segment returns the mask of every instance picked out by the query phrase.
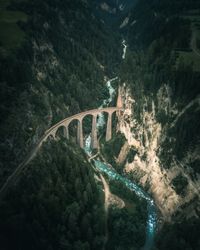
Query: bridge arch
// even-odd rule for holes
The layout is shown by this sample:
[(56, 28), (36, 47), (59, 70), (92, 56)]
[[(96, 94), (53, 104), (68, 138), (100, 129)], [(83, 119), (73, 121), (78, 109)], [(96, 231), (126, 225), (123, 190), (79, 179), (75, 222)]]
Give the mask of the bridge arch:
[(86, 135), (91, 133), (92, 129), (92, 124), (93, 114), (88, 114), (84, 115), (82, 119), (83, 127), (83, 134)]
[(67, 123), (66, 126), (66, 128), (68, 132), (68, 139), (69, 139), (75, 142), (76, 143), (77, 143), (77, 139), (74, 138), (77, 138), (78, 131), (78, 127), (79, 125), (80, 119), (76, 118), (78, 117), (73, 117), (72, 119), (70, 118)]
[(76, 122), (78, 123), (80, 120), (80, 118), (76, 117), (74, 117), (70, 119), (69, 120), (66, 125), (67, 126), (69, 127), (71, 123)]
[[(94, 117), (101, 112), (108, 111), (109, 114), (113, 113), (116, 111), (123, 111), (123, 108), (115, 107), (108, 107), (108, 108), (89, 110), (64, 119), (61, 121), (57, 123), (45, 131), (44, 135), (39, 139), (37, 144), (35, 144), (30, 153), (29, 157), (26, 158), (17, 168), (12, 175), (10, 175), (0, 191), (0, 199), (5, 194), (9, 186), (10, 185), (14, 182), (16, 182), (16, 179), (19, 174), (24, 168), (35, 156), (44, 142), (49, 138), (55, 139), (55, 137), (56, 133), (60, 126), (69, 126), (70, 122), (74, 120), (79, 120), (78, 124), (79, 126), (79, 132), (81, 131), (82, 121), (83, 117), (87, 114), (92, 114), (93, 116)], [(106, 140), (108, 139), (107, 134), (111, 133), (112, 126), (110, 126), (112, 122), (112, 116), (113, 115), (109, 115), (111, 118), (111, 122), (108, 122), (107, 122)], [(84, 144), (80, 144), (81, 140), (79, 140), (79, 144), (82, 148)], [(95, 125), (95, 119), (91, 122)], [(97, 130), (95, 129), (92, 131), (94, 132)], [(80, 132), (80, 138), (78, 139), (81, 139), (81, 134)], [(92, 128), (96, 128), (96, 126), (92, 126), (94, 127)], [(92, 134), (96, 136), (96, 133)], [(96, 139), (95, 137), (92, 139)], [(108, 123), (109, 123), (109, 127), (108, 124)], [(93, 144), (95, 147), (94, 143)]]
[[(96, 109), (83, 112), (64, 119), (53, 126), (45, 132), (44, 139), (41, 140), (41, 143), (46, 140), (49, 135), (52, 135), (55, 140), (59, 135), (60, 133), (66, 137), (69, 138), (69, 134), (71, 134), (70, 128), (72, 123), (76, 123), (76, 129), (72, 132), (77, 133), (73, 135), (77, 137), (77, 141), (81, 148), (83, 148), (83, 137), (84, 133), (83, 128), (83, 123), (87, 117), (92, 117), (92, 124), (91, 131), (92, 141), (92, 145), (93, 149), (98, 147), (97, 132), (97, 119), (101, 119), (96, 117), (100, 116), (101, 117), (102, 115), (107, 116), (106, 123), (106, 141), (110, 140), (112, 136), (112, 117), (115, 112), (124, 110), (122, 108), (112, 107), (107, 107), (109, 108)], [(63, 133), (62, 133), (58, 131), (63, 130)]]
[(55, 133), (55, 137), (57, 138), (61, 138), (64, 137), (68, 139), (69, 139), (68, 127), (67, 126), (63, 124), (64, 125), (60, 125), (57, 129)]
[(51, 134), (49, 134), (45, 140), (47, 141), (50, 140), (55, 140), (54, 136)]

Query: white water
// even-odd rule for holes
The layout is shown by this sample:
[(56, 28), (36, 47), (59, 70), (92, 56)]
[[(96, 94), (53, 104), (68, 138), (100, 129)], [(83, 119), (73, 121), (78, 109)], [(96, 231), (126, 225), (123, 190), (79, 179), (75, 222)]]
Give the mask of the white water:
[[(106, 88), (107, 88), (109, 92), (109, 96), (108, 98), (103, 100), (103, 102), (101, 106), (99, 106), (99, 110), (100, 109), (104, 107), (107, 107), (112, 101), (115, 95), (115, 90), (112, 86), (111, 83), (119, 78), (117, 77), (111, 79), (106, 82)], [(87, 154), (91, 156), (92, 151), (91, 146), (91, 134), (89, 134), (86, 139), (85, 141), (85, 145), (84, 149)], [(101, 113), (97, 118), (97, 131), (105, 125), (105, 117), (103, 113)]]
[(124, 60), (126, 58), (127, 46), (125, 39), (124, 41), (123, 39), (122, 44), (124, 48), (123, 47), (123, 52), (122, 59)]
[(95, 161), (95, 166), (102, 172), (106, 173), (111, 179), (120, 181), (121, 182), (128, 188), (136, 193), (136, 195), (146, 200), (147, 202), (148, 217), (147, 222), (146, 235), (146, 239), (145, 244), (143, 248), (145, 250), (149, 250), (152, 248), (156, 226), (156, 213), (155, 206), (154, 202), (148, 194), (141, 189), (138, 185), (131, 181), (127, 178), (119, 174), (108, 166), (106, 163), (96, 160)]
[[(119, 174), (114, 170), (110, 168), (107, 164), (98, 160), (95, 160), (94, 162), (97, 169), (105, 173), (112, 179), (118, 180), (128, 187), (130, 190), (135, 192), (137, 196), (138, 196), (146, 200), (147, 202), (148, 215), (146, 231), (146, 239), (145, 244), (143, 248), (145, 250), (149, 250), (152, 248), (153, 244), (154, 236), (156, 228), (156, 211), (154, 202), (152, 198), (136, 184), (125, 177)], [(109, 105), (112, 101), (115, 95), (115, 90), (112, 86), (111, 83), (119, 78), (117, 77), (116, 77), (112, 79), (108, 81), (107, 80), (106, 87), (109, 92), (109, 98), (105, 99), (102, 104), (99, 108), (102, 108)], [(86, 153), (90, 156), (92, 155), (91, 142), (91, 135), (88, 135), (88, 136), (85, 141), (85, 145), (84, 149)], [(97, 121), (97, 131), (105, 125), (105, 118), (103, 114), (102, 114), (98, 116)], [(125, 42), (125, 40), (123, 40), (124, 49), (123, 50), (123, 57), (121, 58), (125, 59), (127, 46)]]

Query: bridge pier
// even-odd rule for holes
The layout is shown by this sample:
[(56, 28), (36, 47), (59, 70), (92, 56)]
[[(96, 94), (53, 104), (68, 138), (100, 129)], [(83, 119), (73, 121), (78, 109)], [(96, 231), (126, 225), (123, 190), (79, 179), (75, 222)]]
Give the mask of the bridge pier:
[[(107, 126), (106, 133), (106, 141), (109, 141), (112, 137), (112, 114), (115, 112), (119, 112), (123, 110), (123, 108), (121, 107), (107, 107), (109, 108), (96, 109), (83, 112), (79, 114), (74, 115), (59, 122), (46, 131), (45, 134), (43, 141), (44, 141), (50, 136), (52, 136), (56, 141), (56, 133), (59, 128), (59, 127), (63, 126), (64, 128), (64, 135), (68, 140), (69, 138), (69, 127), (70, 123), (74, 120), (78, 120), (77, 129), (77, 141), (80, 147), (82, 148), (84, 147), (83, 132), (82, 122), (85, 116), (90, 115), (92, 115), (93, 118), (92, 123), (92, 138), (91, 145), (94, 149), (98, 148), (98, 138), (97, 133), (98, 131), (96, 127), (97, 127), (97, 117), (100, 113), (105, 112), (108, 114)], [(118, 105), (122, 107), (122, 103), (119, 98)]]
[(91, 141), (91, 145), (92, 149), (97, 149), (98, 147), (97, 131), (97, 127), (96, 122), (97, 124), (96, 120), (97, 122), (97, 114), (95, 114), (93, 115), (92, 124), (92, 132)]
[(54, 130), (56, 131), (52, 131), (50, 135), (52, 136), (55, 141), (56, 139), (56, 132), (58, 131)]
[[(114, 112), (118, 112), (123, 110), (123, 108), (115, 107), (106, 107), (108, 108), (95, 109), (83, 112), (64, 119), (51, 127), (47, 130), (46, 130), (44, 135), (40, 138), (38, 142), (30, 153), (25, 159), (8, 178), (1, 188), (0, 189), (0, 201), (3, 199), (8, 190), (11, 185), (17, 181), (20, 176), (21, 172), (25, 169), (25, 167), (35, 156), (39, 150), (45, 140), (46, 141), (51, 135), (55, 140), (56, 138), (56, 134), (57, 128), (58, 130), (60, 126), (65, 126), (67, 130), (66, 135), (68, 138), (69, 134), (69, 130), (68, 132), (69, 124), (74, 120), (78, 120), (78, 124), (77, 135), (78, 142), (81, 148), (83, 148), (83, 136), (82, 121), (85, 116), (90, 115), (101, 114), (99, 113), (104, 112), (108, 113), (107, 129), (106, 134), (106, 141), (110, 140), (112, 135), (112, 115)], [(98, 142), (96, 138), (96, 135), (95, 126), (93, 126), (93, 141), (94, 145), (93, 145), (95, 148), (96, 140), (98, 144)], [(95, 125), (95, 118), (93, 118), (93, 122)]]
[(106, 131), (106, 141), (109, 141), (112, 137), (112, 112), (108, 112), (107, 128)]
[(68, 139), (69, 141), (69, 130), (68, 125), (69, 124), (65, 125), (64, 133), (64, 137)]
[(78, 121), (77, 136), (77, 140), (80, 147), (83, 148), (84, 147), (83, 140), (83, 132), (82, 123), (82, 119), (79, 119)]

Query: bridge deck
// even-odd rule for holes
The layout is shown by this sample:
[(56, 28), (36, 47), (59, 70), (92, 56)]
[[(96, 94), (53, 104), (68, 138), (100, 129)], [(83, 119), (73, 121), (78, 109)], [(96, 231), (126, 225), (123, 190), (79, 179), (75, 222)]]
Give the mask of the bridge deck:
[(64, 119), (57, 123), (47, 130), (45, 131), (45, 135), (50, 135), (50, 134), (53, 130), (58, 128), (59, 127), (63, 125), (68, 124), (73, 120), (77, 120), (82, 119), (86, 116), (89, 115), (99, 114), (103, 112), (112, 113), (114, 113), (116, 111), (123, 111), (123, 109), (122, 108), (112, 107), (107, 107), (109, 108), (96, 109), (85, 111), (74, 115)]
[(91, 110), (80, 113), (64, 119), (61, 121), (57, 123), (46, 131), (45, 133), (40, 139), (37, 143), (38, 144), (33, 145), (32, 150), (31, 148), (30, 152), (24, 160), (13, 172), (8, 178), (0, 190), (0, 202), (6, 193), (9, 187), (17, 181), (20, 175), (20, 174), (27, 165), (34, 157), (37, 153), (42, 144), (54, 130), (57, 130), (60, 126), (68, 124), (74, 119), (83, 119), (86, 115), (90, 115), (99, 114), (102, 112), (113, 113), (116, 111), (122, 111), (125, 109), (114, 107), (107, 107), (109, 108), (95, 109)]

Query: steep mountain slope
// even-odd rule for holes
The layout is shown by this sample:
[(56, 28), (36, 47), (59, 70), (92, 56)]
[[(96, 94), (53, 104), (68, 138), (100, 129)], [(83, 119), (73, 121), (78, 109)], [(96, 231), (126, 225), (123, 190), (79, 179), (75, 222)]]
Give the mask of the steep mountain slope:
[(93, 6), (94, 6), (95, 14), (106, 23), (109, 25), (111, 25), (115, 26), (118, 21), (133, 8), (137, 1), (138, 0), (104, 0), (106, 1), (100, 0), (95, 0)]
[(23, 172), (20, 180), (14, 188), (12, 188), (4, 201), (0, 205), (0, 216), (1, 220), (0, 227), (0, 235), (1, 249), (84, 249), (102, 249), (104, 240), (104, 216), (102, 195), (94, 180), (94, 172), (92, 168), (89, 164), (84, 154), (80, 149), (76, 149), (75, 145), (67, 143), (64, 139), (58, 142), (50, 141), (44, 145), (34, 160), (29, 165), (26, 171)]
[[(97, 107), (108, 94), (104, 89), (105, 77), (111, 75), (115, 69), (120, 53), (118, 53), (118, 44), (113, 42), (115, 39), (111, 32), (92, 14), (91, 2), (78, 0), (72, 1), (13, 1), (11, 5), (10, 1), (1, 2), (0, 34), (0, 82), (1, 86), (0, 97), (1, 101), (0, 110), (1, 117), (0, 130), (0, 149), (1, 153), (0, 164), (0, 184), (1, 188), (8, 177), (27, 155), (32, 145), (36, 143), (45, 130), (61, 119), (84, 110)], [(70, 128), (72, 144), (65, 141), (47, 143), (34, 161), (28, 165), (27, 170), (23, 172), (21, 178), (12, 188), (0, 205), (0, 225), (1, 249), (54, 249), (102, 249), (104, 242), (104, 215), (102, 194), (94, 179), (94, 172), (81, 151), (77, 149), (77, 145), (72, 143), (76, 140), (76, 123)], [(13, 31), (8, 33), (5, 27)]]
[[(169, 221), (160, 232), (157, 249), (199, 249), (199, 243), (197, 235), (199, 231), (200, 203), (199, 191), (200, 187), (199, 165), (200, 145), (200, 101), (200, 73), (198, 53), (193, 45), (198, 43), (200, 8), (199, 1), (152, 1), (140, 0), (129, 17), (129, 23), (121, 29), (128, 42), (129, 49), (125, 60), (122, 66), (120, 75), (123, 86), (120, 90), (123, 97), (126, 108), (123, 121), (119, 124), (119, 130), (124, 133), (131, 149), (135, 152), (131, 160), (126, 160), (129, 152), (126, 142), (117, 160), (119, 166), (125, 162), (125, 171), (132, 175), (133, 179), (140, 182), (153, 196), (161, 213), (163, 222)], [(176, 242), (168, 240), (172, 234), (180, 240)], [(192, 230), (196, 236), (189, 237), (186, 230)]]
[[(200, 161), (200, 97), (200, 45), (200, 4), (198, 0), (190, 1), (148, 0), (132, 1), (128, 0), (110, 1), (75, 0), (13, 1), (6, 0), (1, 3), (0, 14), (0, 80), (1, 88), (0, 97), (1, 101), (0, 110), (1, 117), (0, 130), (0, 182), (1, 186), (46, 129), (65, 117), (84, 110), (97, 107), (108, 94), (104, 89), (105, 78), (117, 72), (120, 84), (119, 90), (126, 108), (122, 119), (118, 124), (118, 131), (124, 134), (115, 136), (111, 142), (103, 143), (102, 151), (109, 162), (119, 171), (127, 174), (153, 196), (158, 209), (159, 219), (158, 234), (156, 238), (155, 250), (172, 249), (181, 249), (196, 250), (200, 248), (200, 243), (198, 239), (200, 220), (200, 169), (199, 165)], [(49, 141), (30, 164), (20, 179), (10, 191), (0, 205), (0, 237), (3, 249), (87, 249), (103, 249), (105, 228), (102, 194), (94, 178), (94, 171), (82, 152), (75, 144), (76, 123), (70, 130), (72, 137), (70, 142), (63, 139), (56, 142)], [(137, 217), (137, 227), (133, 227), (127, 212), (112, 210), (108, 228), (114, 231), (116, 226), (118, 230), (110, 239), (109, 248), (118, 243), (119, 235), (126, 230), (128, 236), (134, 233), (133, 240), (139, 248), (144, 242), (145, 206), (138, 198), (134, 198), (135, 213), (131, 214), (131, 221)], [(127, 53), (121, 65), (120, 41), (123, 35), (128, 45)], [(130, 236), (126, 243), (126, 237), (120, 242), (129, 247), (132, 243)], [(86, 120), (86, 132), (90, 131), (90, 124)], [(140, 211), (144, 212), (139, 216)]]
[(56, 122), (74, 113), (90, 108), (97, 107), (103, 96), (104, 76), (110, 74), (114, 69), (118, 56), (117, 44), (113, 42), (113, 36), (92, 14), (89, 3), (81, 1), (56, 1), (52, 2), (47, 0), (40, 3), (40, 1), (29, 2), (29, 1), (12, 4), (11, 16), (15, 16), (17, 11), (27, 16), (27, 22), (17, 22), (16, 24), (20, 30), (24, 33), (24, 37), (17, 47), (7, 47), (2, 44), (1, 49), (1, 57), (0, 61), (1, 69), (0, 79), (1, 85), (1, 137), (0, 149), (2, 153), (0, 178), (1, 184), (13, 169), (25, 156), (31, 145), (35, 143), (45, 130)]

